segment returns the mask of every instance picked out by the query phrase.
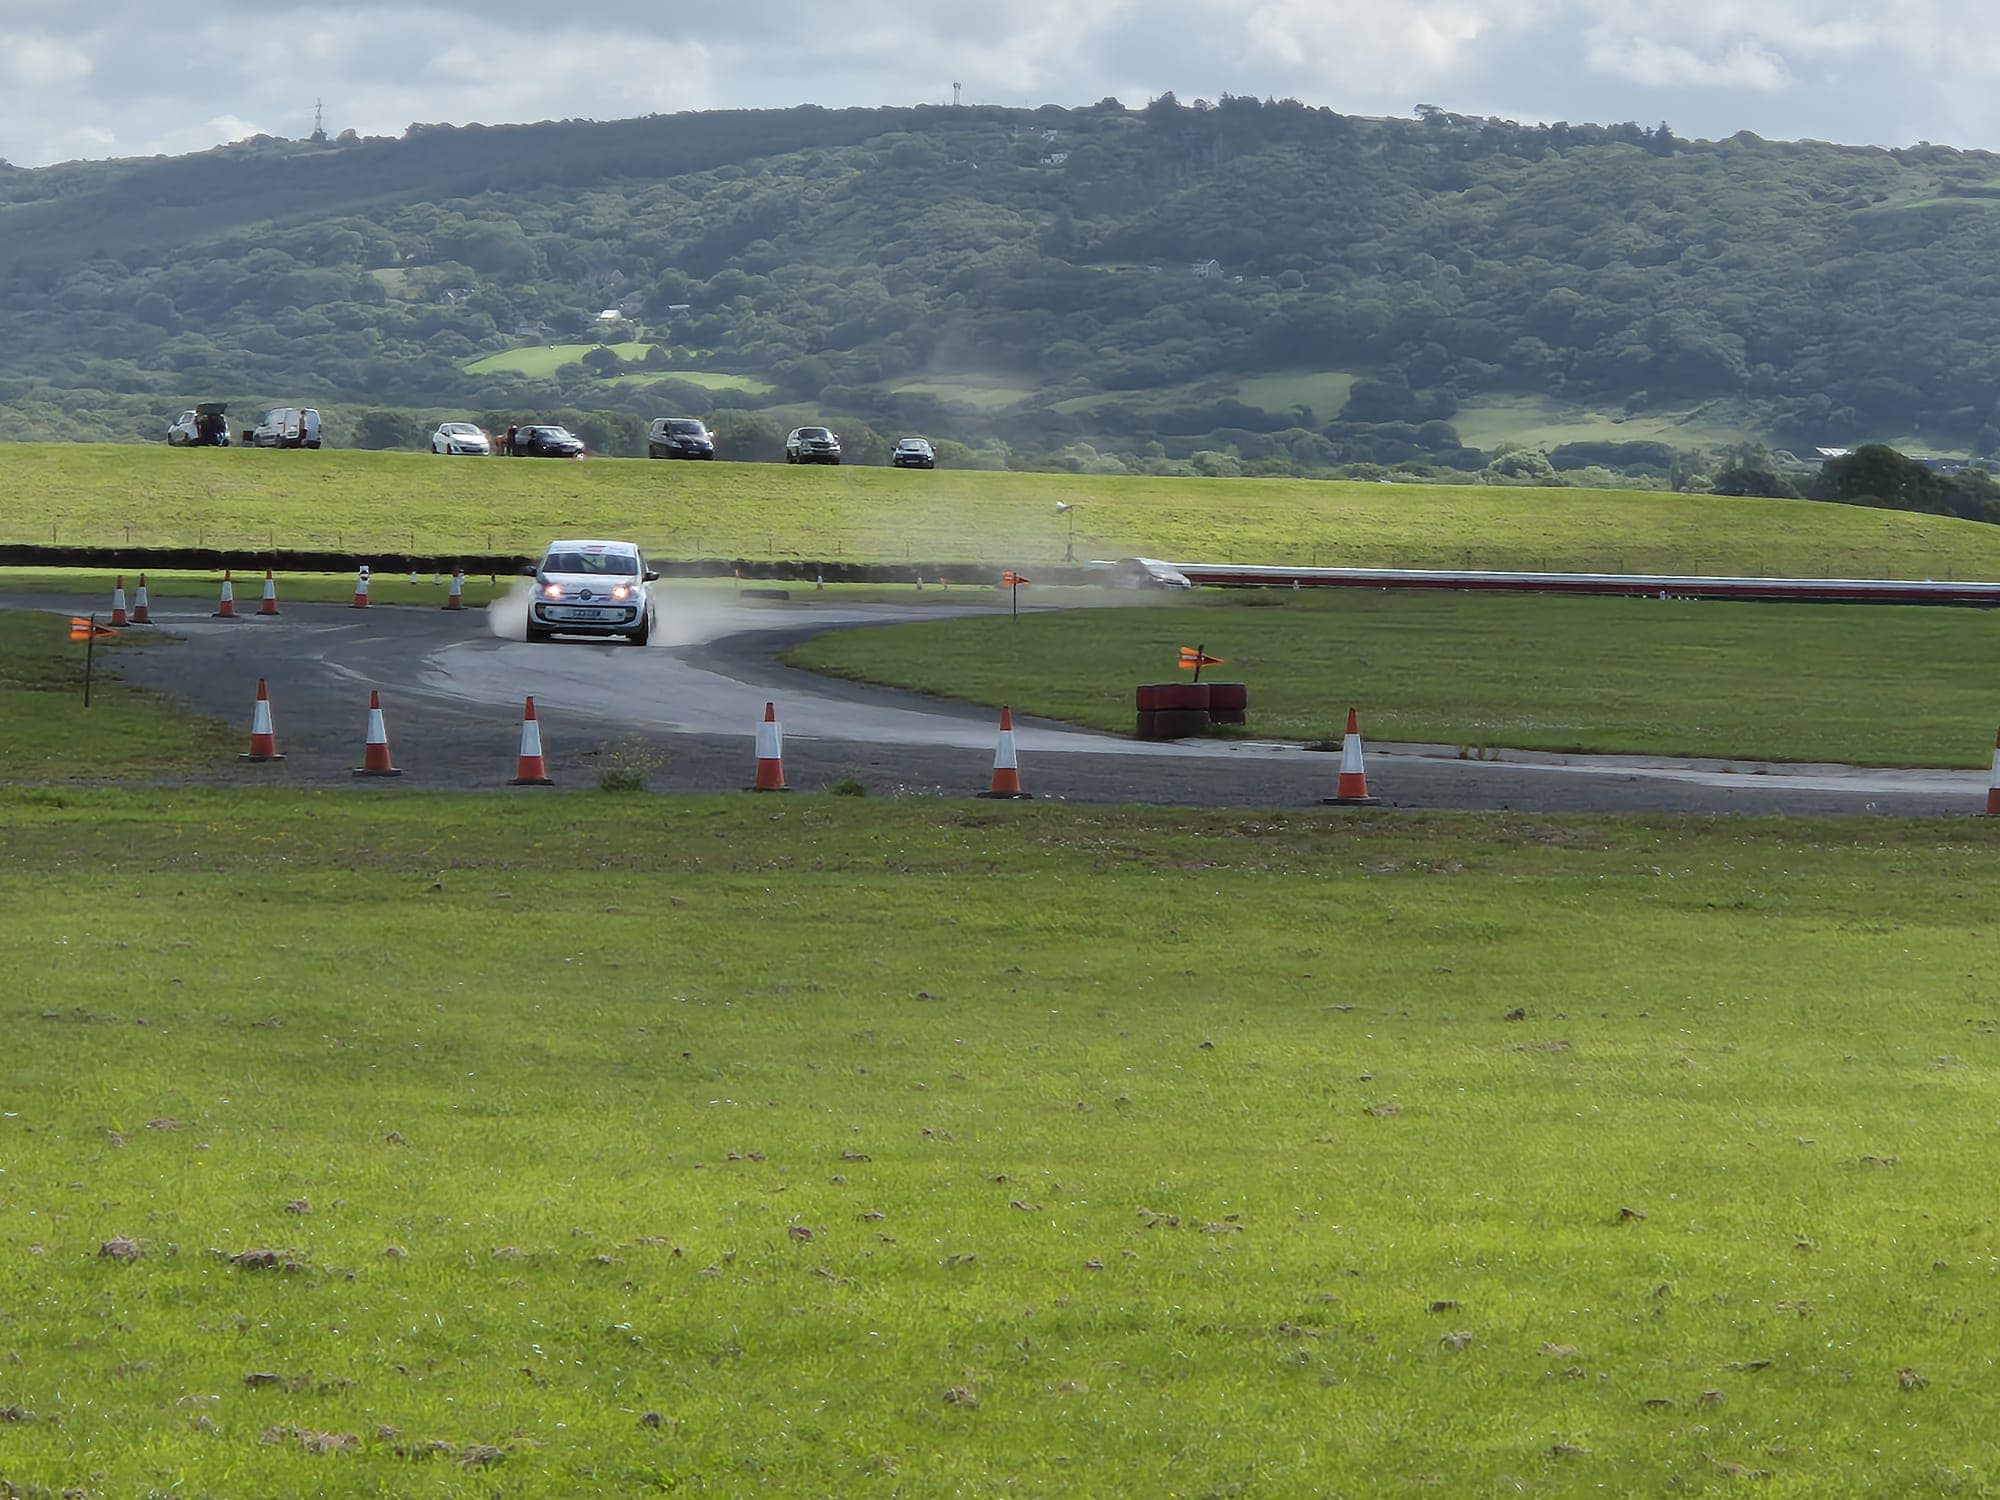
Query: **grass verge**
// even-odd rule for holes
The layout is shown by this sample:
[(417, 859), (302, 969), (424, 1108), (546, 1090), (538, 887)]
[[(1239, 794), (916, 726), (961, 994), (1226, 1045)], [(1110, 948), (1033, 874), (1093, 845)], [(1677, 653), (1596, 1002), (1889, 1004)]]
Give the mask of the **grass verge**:
[[(445, 459), (416, 454), (13, 444), (0, 449), (0, 541), (103, 545), (292, 546), (423, 554), (532, 552), (562, 534), (627, 536), (661, 557), (726, 557), (1037, 566), (1062, 556), (1073, 516), (1078, 556), (1113, 559), (1136, 554), (1191, 561), (1555, 568), (1868, 576), (2000, 576), (2000, 528), (1936, 517), (1821, 504), (1636, 492), (1395, 485), (1295, 480), (1197, 480), (715, 463)], [(1056, 500), (1077, 506), (1059, 517)]]
[(1990, 1470), (1990, 1214), (1964, 1186), (1992, 1179), (2000, 1093), (1987, 893), (2000, 877), (2000, 834), (1981, 825), (1232, 816), (730, 798), (675, 802), (49, 792), (0, 794), (0, 925), (18, 976), (0, 1003), (12, 1084), (0, 1124), (0, 1481), (29, 1492), (512, 1492), (1286, 1494), (1428, 1486), (1655, 1493), (1763, 1475), (1793, 1494), (1978, 1487)]
[(186, 714), (159, 696), (130, 687), (117, 679), (117, 657), (130, 650), (173, 649), (170, 642), (135, 632), (97, 641), (91, 706), (84, 708), (85, 646), (68, 640), (67, 616), (0, 610), (0, 759), (9, 780), (105, 779), (162, 774), (210, 763), (236, 740), (224, 726)]
[(1987, 765), (2000, 704), (1991, 686), (2000, 663), (2000, 613), (1911, 607), (1816, 606), (1345, 590), (1310, 593), (1199, 594), (1170, 605), (930, 622), (834, 632), (794, 648), (787, 660), (810, 669), (1130, 732), (1135, 684), (1177, 679), (1176, 647), (1202, 644), (1228, 664), (1210, 675), (1250, 685), (1252, 734), (1309, 740), (1339, 737), (1348, 704), (1359, 705), (1369, 738), (1465, 745), (1949, 767)]

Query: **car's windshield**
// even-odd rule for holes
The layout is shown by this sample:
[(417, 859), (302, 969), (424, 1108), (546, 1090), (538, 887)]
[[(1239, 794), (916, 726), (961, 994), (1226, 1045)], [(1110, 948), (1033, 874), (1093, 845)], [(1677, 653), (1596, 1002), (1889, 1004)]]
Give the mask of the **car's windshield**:
[(478, 430), (470, 424), (462, 423), (446, 423), (443, 429), (446, 434), (453, 436), (469, 436), (476, 435)]
[(926, 440), (919, 438), (903, 439), (898, 446), (910, 450), (921, 450), (929, 446)]
[(699, 436), (704, 432), (703, 425), (697, 421), (689, 420), (670, 420), (666, 425), (667, 432), (674, 435)]
[(537, 432), (545, 438), (558, 441), (570, 439), (571, 435), (565, 428), (557, 426), (544, 426), (529, 430)]
[(638, 555), (630, 552), (566, 551), (552, 551), (544, 559), (541, 570), (545, 573), (580, 574), (614, 576), (636, 576), (639, 571)]
[(829, 430), (822, 427), (808, 427), (800, 430), (800, 438), (812, 440), (827, 438), (831, 436)]

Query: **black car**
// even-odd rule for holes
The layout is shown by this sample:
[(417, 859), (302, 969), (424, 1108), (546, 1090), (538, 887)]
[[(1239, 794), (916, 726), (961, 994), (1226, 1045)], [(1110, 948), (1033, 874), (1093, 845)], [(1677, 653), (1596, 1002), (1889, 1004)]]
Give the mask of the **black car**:
[(648, 432), (647, 457), (657, 459), (713, 460), (715, 454), (714, 439), (702, 421), (689, 418), (659, 418), (652, 422)]
[(842, 453), (838, 436), (823, 426), (808, 426), (795, 429), (788, 435), (785, 446), (786, 463), (820, 463), (839, 465)]
[(537, 424), (514, 429), (511, 450), (513, 456), (556, 458), (582, 458), (585, 453), (585, 443), (561, 426)]
[(936, 465), (935, 451), (929, 441), (920, 437), (907, 437), (898, 441), (891, 455), (892, 467), (934, 469)]

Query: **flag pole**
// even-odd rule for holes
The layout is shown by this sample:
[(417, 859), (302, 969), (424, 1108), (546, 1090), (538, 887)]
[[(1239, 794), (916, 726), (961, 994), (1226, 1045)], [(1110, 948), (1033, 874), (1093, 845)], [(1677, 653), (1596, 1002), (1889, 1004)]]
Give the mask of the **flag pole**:
[(86, 710), (91, 704), (91, 691), (94, 661), (94, 646), (97, 630), (95, 614), (89, 616), (89, 628), (86, 647), (86, 671), (83, 695), (83, 705)]
[(1197, 644), (1193, 681), (1198, 684), (1200, 679), (1202, 665), (1205, 659), (1205, 644)]

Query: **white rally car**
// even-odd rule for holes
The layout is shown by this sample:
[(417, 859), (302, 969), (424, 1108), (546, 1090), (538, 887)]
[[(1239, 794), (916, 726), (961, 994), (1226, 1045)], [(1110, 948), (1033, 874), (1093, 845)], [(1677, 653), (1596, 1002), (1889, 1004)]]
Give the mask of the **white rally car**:
[(431, 439), (431, 452), (435, 455), (470, 455), (491, 456), (491, 440), (481, 429), (471, 423), (446, 421), (438, 426)]
[(638, 646), (647, 644), (656, 620), (649, 586), (659, 575), (648, 567), (636, 543), (599, 540), (561, 540), (552, 542), (533, 574), (534, 582), (525, 634), (529, 642), (547, 641), (554, 635), (623, 636)]

